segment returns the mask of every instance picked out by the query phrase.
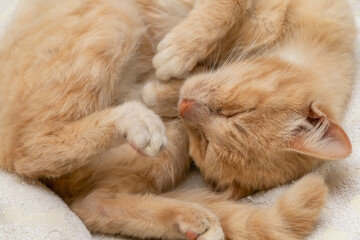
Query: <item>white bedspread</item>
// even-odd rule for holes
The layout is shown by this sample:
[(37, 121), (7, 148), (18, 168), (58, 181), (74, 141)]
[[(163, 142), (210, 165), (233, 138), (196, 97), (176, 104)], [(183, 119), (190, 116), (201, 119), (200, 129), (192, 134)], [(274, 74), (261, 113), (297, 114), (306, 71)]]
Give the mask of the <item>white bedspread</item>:
[[(121, 239), (120, 237), (92, 236), (81, 222), (57, 196), (36, 181), (30, 182), (8, 173), (0, 171), (0, 240), (19, 240), (34, 239), (39, 240), (74, 239), (78, 240), (97, 239)], [(330, 195), (326, 207), (314, 232), (309, 238), (315, 240), (360, 240), (360, 70), (359, 72), (350, 104), (343, 125), (353, 144), (353, 155), (345, 160), (326, 164), (316, 171), (325, 176), (330, 189)], [(264, 205), (270, 205), (288, 185), (246, 198), (241, 201)], [(19, 0), (0, 0), (0, 33), (1, 35)], [(360, 0), (349, 0), (353, 6), (359, 30), (360, 30)], [(358, 66), (360, 62), (360, 34), (358, 34), (357, 52)]]

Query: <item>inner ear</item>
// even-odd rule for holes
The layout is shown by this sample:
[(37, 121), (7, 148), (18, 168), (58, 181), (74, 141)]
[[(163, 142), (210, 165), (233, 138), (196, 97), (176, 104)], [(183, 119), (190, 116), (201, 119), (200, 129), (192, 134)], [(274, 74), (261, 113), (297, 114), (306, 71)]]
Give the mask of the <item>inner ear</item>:
[(345, 131), (336, 123), (330, 119), (317, 107), (311, 106), (307, 118), (307, 126), (303, 125), (298, 129), (300, 129), (294, 137), (290, 145), (291, 150), (325, 160), (336, 160), (348, 157), (352, 151), (352, 145)]
[(239, 35), (241, 47), (252, 50), (262, 47), (274, 41), (282, 34), (284, 27), (289, 0), (258, 0), (253, 2), (253, 6), (249, 11), (242, 24)]

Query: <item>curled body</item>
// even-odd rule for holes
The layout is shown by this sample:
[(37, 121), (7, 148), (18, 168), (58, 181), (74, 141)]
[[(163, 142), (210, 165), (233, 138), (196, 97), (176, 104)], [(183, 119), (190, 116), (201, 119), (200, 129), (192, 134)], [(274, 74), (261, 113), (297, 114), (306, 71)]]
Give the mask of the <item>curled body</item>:
[[(164, 81), (169, 81), (169, 76), (176, 77), (190, 75), (182, 85), (180, 93), (179, 113), (188, 131), (190, 142), (190, 154), (206, 179), (217, 191), (230, 191), (235, 199), (285, 183), (302, 176), (326, 161), (343, 159), (351, 154), (352, 148), (348, 137), (340, 126), (352, 88), (355, 69), (354, 49), (355, 29), (352, 13), (347, 1), (322, 0), (314, 2), (310, 0), (273, 1), (253, 1), (240, 20), (228, 25), (229, 31), (222, 35), (218, 35), (216, 41), (207, 38), (208, 33), (213, 28), (195, 21), (189, 16), (168, 34), (160, 43), (154, 61), (158, 78)], [(144, 101), (163, 108), (167, 106), (162, 99), (165, 87), (169, 91), (177, 87), (179, 82), (172, 80), (170, 82), (159, 82), (149, 84), (148, 88), (160, 90)], [(193, 72), (181, 66), (190, 58), (196, 59)], [(210, 46), (205, 56), (195, 48), (201, 41), (203, 46)], [(184, 32), (190, 24), (197, 31), (188, 36)], [(207, 70), (198, 72), (199, 67)], [(190, 57), (183, 54), (191, 52)], [(232, 14), (226, 14), (230, 19)], [(173, 59), (171, 65), (168, 59)]]
[[(327, 192), (326, 186), (320, 177), (309, 176), (297, 183), (270, 208), (262, 209), (236, 203), (226, 199), (229, 195), (211, 193), (205, 190), (168, 192), (184, 179), (190, 166), (188, 133), (190, 137), (190, 153), (203, 172), (206, 159), (199, 158), (201, 140), (192, 128), (190, 112), (183, 116), (187, 130), (174, 113), (179, 96), (179, 87), (183, 85), (181, 80), (173, 81), (163, 86), (156, 78), (166, 80), (173, 76), (182, 77), (193, 70), (199, 60), (210, 58), (217, 49), (224, 48), (221, 52), (236, 47), (237, 42), (226, 37), (230, 30), (237, 26), (245, 33), (243, 21), (251, 22), (251, 13), (260, 6), (262, 1), (253, 1), (259, 5), (254, 5), (249, 1), (221, 0), (212, 1), (215, 7), (211, 8), (209, 1), (173, 0), (144, 1), (119, 0), (37, 1), (22, 1), (16, 16), (2, 40), (0, 48), (0, 164), (2, 168), (26, 177), (40, 179), (64, 199), (92, 232), (115, 233), (144, 238), (185, 239), (301, 239), (311, 231), (324, 204)], [(212, 27), (214, 31), (199, 49), (199, 54), (185, 64), (179, 62), (184, 54), (179, 54), (179, 60), (168, 55), (171, 44), (176, 31), (195, 19), (204, 23), (208, 22), (203, 14), (215, 17), (212, 25), (204, 24), (205, 28)], [(198, 79), (190, 78), (184, 84), (180, 97), (202, 103), (185, 90), (193, 83), (205, 83), (203, 74), (199, 74)], [(228, 44), (217, 45), (218, 37), (229, 39)], [(168, 88), (172, 89), (165, 98), (160, 93)], [(225, 61), (229, 56), (223, 55), (218, 62)], [(170, 66), (161, 61), (172, 62)], [(211, 175), (204, 174), (207, 180)], [(155, 55), (157, 44), (159, 52)]]

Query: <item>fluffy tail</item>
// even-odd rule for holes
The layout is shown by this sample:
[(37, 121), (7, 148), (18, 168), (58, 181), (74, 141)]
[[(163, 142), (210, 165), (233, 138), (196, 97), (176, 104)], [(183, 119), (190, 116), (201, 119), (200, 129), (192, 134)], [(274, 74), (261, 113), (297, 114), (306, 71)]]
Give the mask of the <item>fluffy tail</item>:
[(282, 195), (280, 197), (275, 204), (267, 208), (257, 208), (253, 206), (226, 200), (226, 196), (220, 195), (198, 190), (173, 192), (168, 196), (187, 201), (196, 202), (201, 204), (217, 215), (220, 221), (227, 240), (255, 239), (258, 240), (293, 240), (302, 239), (308, 235), (312, 230), (316, 222), (325, 203), (328, 191), (326, 186), (322, 177), (315, 175), (307, 175), (299, 181)]

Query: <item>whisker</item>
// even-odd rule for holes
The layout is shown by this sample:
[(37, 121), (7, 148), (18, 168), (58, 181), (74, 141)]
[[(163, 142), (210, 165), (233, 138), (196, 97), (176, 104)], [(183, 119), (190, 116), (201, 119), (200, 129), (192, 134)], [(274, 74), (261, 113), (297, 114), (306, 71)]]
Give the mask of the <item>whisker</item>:
[[(265, 55), (270, 51), (276, 47), (276, 44), (269, 49), (267, 49), (268, 46), (274, 43), (272, 41), (264, 46), (255, 54), (245, 61), (239, 61), (239, 64), (247, 64), (249, 65), (253, 63)], [(232, 76), (233, 79), (235, 79), (239, 77), (242, 73), (237, 73), (237, 74)], [(233, 68), (230, 70), (233, 70), (235, 68), (236, 64), (234, 64)]]
[[(251, 50), (252, 48), (257, 42), (259, 38), (263, 32), (265, 30), (262, 30), (258, 35), (256, 39), (252, 41), (252, 42), (248, 47), (239, 45), (237, 41), (237, 43), (234, 48), (234, 49), (238, 51), (236, 52), (235, 56), (232, 57), (231, 62), (234, 62), (234, 59), (238, 52), (239, 53), (240, 51), (244, 52), (237, 58), (240, 59), (244, 59)], [(245, 40), (248, 40), (249, 36), (247, 36), (247, 38)], [(238, 37), (238, 41), (240, 39), (240, 37)], [(246, 48), (242, 50), (243, 47), (245, 47)], [(248, 41), (244, 41), (246, 42)], [(237, 45), (238, 47), (236, 47)], [(257, 30), (258, 32), (258, 29)]]
[(215, 67), (217, 66), (220, 54), (221, 48), (221, 41), (222, 39), (219, 40), (217, 55), (216, 53), (215, 63), (214, 61), (210, 68), (211, 71), (214, 71)]
[[(237, 62), (241, 61), (246, 58), (251, 51), (253, 47), (258, 41), (261, 35), (261, 33), (264, 31), (263, 29), (262, 32), (260, 32), (255, 40), (247, 47), (242, 51), (243, 53), (235, 59), (236, 55), (237, 56), (240, 51), (241, 46), (239, 47), (234, 47), (231, 53), (231, 58), (230, 56), (228, 57), (223, 65), (223, 66), (230, 65), (230, 63)], [(222, 72), (223, 74), (227, 74), (231, 71), (237, 66), (233, 65), (229, 67), (225, 73), (223, 72)], [(236, 45), (238, 45), (240, 37), (239, 37), (237, 41)], [(217, 73), (220, 74), (220, 72)], [(218, 77), (218, 75), (215, 76)]]

